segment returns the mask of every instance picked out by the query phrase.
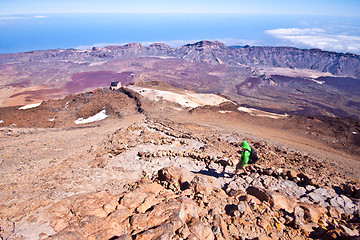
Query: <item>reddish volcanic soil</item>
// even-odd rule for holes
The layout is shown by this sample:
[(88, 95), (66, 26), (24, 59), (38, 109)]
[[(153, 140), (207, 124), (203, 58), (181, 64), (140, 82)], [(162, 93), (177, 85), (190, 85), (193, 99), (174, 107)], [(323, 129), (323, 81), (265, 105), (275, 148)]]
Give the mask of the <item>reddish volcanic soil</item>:
[(14, 98), (23, 95), (25, 95), (25, 99), (30, 102), (32, 100), (38, 99), (39, 100), (49, 99), (49, 95), (50, 96), (54, 97), (54, 95), (59, 95), (61, 94), (63, 90), (61, 89), (42, 89), (40, 90), (26, 91), (14, 94), (10, 96), (10, 98)]
[(118, 73), (111, 71), (96, 71), (92, 72), (84, 72), (75, 74), (71, 76), (72, 81), (66, 83), (65, 87), (64, 87), (67, 92), (72, 93), (77, 93), (89, 88), (96, 87), (106, 87), (110, 86), (110, 83), (115, 81), (120, 82), (124, 85), (132, 82), (131, 72), (126, 72)]

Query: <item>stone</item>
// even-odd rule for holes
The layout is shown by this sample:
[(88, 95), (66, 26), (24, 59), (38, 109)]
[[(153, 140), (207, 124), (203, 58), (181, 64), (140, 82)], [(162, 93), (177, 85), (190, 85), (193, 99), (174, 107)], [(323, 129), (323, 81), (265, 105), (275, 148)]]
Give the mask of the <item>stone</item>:
[(131, 192), (130, 192), (123, 196), (120, 200), (120, 204), (130, 209), (131, 209), (131, 211), (135, 210), (141, 204), (142, 204), (147, 196), (147, 194), (143, 192), (143, 190), (138, 188)]
[(115, 197), (112, 199), (103, 206), (104, 211), (108, 214), (114, 211), (118, 205), (119, 203), (119, 197)]
[(177, 231), (178, 233), (180, 238), (185, 239), (187, 239), (190, 234), (191, 234), (189, 229), (187, 225), (185, 224), (178, 230)]
[(194, 177), (194, 174), (190, 172), (183, 168), (177, 167), (166, 167), (159, 170), (158, 175), (158, 179), (161, 181), (165, 181), (173, 185), (177, 188), (183, 190), (184, 190), (189, 187), (190, 182), (191, 182)]
[(306, 191), (310, 192), (316, 189), (316, 187), (311, 185), (306, 185), (305, 187)]
[(311, 204), (302, 202), (298, 202), (299, 206), (304, 210), (304, 219), (308, 221), (312, 221), (316, 223), (318, 223), (321, 217), (322, 217), (326, 214), (327, 210), (326, 208), (316, 204)]
[(254, 196), (261, 201), (270, 202), (271, 198), (267, 192), (263, 189), (251, 186), (246, 189), (246, 191), (247, 193), (253, 196)]
[(237, 227), (233, 224), (231, 224), (228, 226), (229, 232), (229, 234), (232, 236), (237, 236), (239, 235), (239, 231)]
[(350, 197), (356, 197), (357, 190), (358, 192), (359, 190), (360, 189), (356, 189), (356, 188), (353, 184), (349, 183), (345, 183), (347, 184), (342, 184), (342, 186), (341, 187), (345, 194)]
[(188, 238), (189, 240), (194, 239), (192, 240), (198, 239), (209, 240), (213, 240), (214, 238), (213, 232), (212, 232), (211, 228), (207, 226), (202, 222), (198, 220), (193, 219), (188, 225), (191, 234)]
[(160, 201), (160, 200), (155, 198), (155, 196), (151, 196), (146, 198), (145, 198), (144, 202), (137, 207), (136, 210), (136, 211), (140, 213), (144, 213), (149, 209)]
[(58, 232), (67, 227), (70, 223), (70, 219), (65, 216), (55, 216), (50, 219), (50, 226), (55, 230), (53, 231)]
[(339, 211), (335, 208), (331, 206), (328, 206), (327, 208), (328, 212), (327, 210), (328, 217), (329, 216), (336, 219), (341, 219), (341, 215)]
[(269, 202), (272, 209), (277, 210), (283, 209), (289, 213), (293, 213), (295, 208), (298, 206), (297, 201), (294, 197), (288, 196), (287, 196), (274, 192), (267, 191), (270, 197), (270, 201)]
[(135, 235), (135, 239), (133, 236), (133, 239), (138, 240), (143, 240), (156, 239), (163, 240), (172, 239), (175, 235), (175, 231), (181, 227), (182, 226), (182, 222), (178, 219), (174, 219), (173, 221), (169, 221), (160, 225), (156, 226), (158, 227), (151, 228)]
[(257, 220), (257, 225), (261, 227), (265, 230), (267, 231), (270, 228), (271, 222), (270, 223), (271, 218), (267, 215), (265, 215), (261, 217)]
[(309, 176), (303, 173), (298, 173), (297, 176), (303, 184), (310, 184), (312, 183), (314, 178), (311, 176)]
[(287, 173), (288, 178), (291, 180), (293, 180), (297, 178), (298, 173), (296, 171), (292, 170), (288, 170)]
[(244, 214), (247, 209), (248, 206), (244, 203), (239, 203), (237, 209), (238, 207), (238, 211), (242, 214)]
[(253, 179), (252, 177), (248, 176), (245, 177), (245, 182), (249, 185), (252, 183)]
[(352, 237), (359, 236), (359, 232), (355, 229), (351, 229), (345, 225), (344, 224), (340, 224), (339, 226), (341, 230), (343, 230), (346, 235)]
[(232, 189), (246, 191), (246, 189), (248, 186), (248, 185), (244, 179), (242, 178), (236, 178), (235, 180), (230, 182), (228, 186), (228, 187)]
[(145, 213), (141, 213), (132, 215), (130, 219), (130, 225), (134, 235), (143, 231), (147, 229), (151, 229), (164, 224), (171, 219), (176, 218), (180, 221), (179, 216), (181, 204), (179, 202), (172, 200), (168, 204), (164, 203), (161, 203), (155, 206), (152, 210)]
[(190, 188), (193, 189), (194, 193), (198, 193), (206, 195), (210, 195), (213, 190), (213, 186), (212, 185), (206, 176), (202, 176), (198, 175), (194, 177), (190, 183)]
[(261, 177), (263, 186), (265, 187), (263, 188), (270, 189), (271, 189), (275, 182), (277, 181), (275, 177), (271, 176), (263, 175)]
[[(261, 204), (261, 201), (259, 199), (252, 195), (247, 194), (245, 195), (244, 195), (240, 197), (239, 198), (240, 203), (239, 204), (243, 203), (241, 202), (245, 202), (248, 204), (246, 205), (252, 208), (250, 209), (254, 209), (253, 210), (257, 208), (257, 206)], [(245, 210), (248, 210), (248, 208), (245, 208)]]
[(234, 197), (241, 196), (246, 194), (245, 191), (232, 189), (230, 188), (231, 189), (227, 188), (229, 189), (228, 194), (230, 197)]
[(324, 197), (325, 198), (333, 197), (337, 196), (337, 194), (334, 189), (330, 188), (318, 188), (313, 191), (313, 192)]
[(252, 184), (253, 187), (262, 188), (264, 188), (264, 186), (262, 182), (262, 179), (258, 178), (257, 178), (253, 180), (251, 184)]
[(221, 230), (219, 226), (213, 226), (212, 229), (214, 236), (218, 235), (221, 231)]
[(123, 235), (117, 237), (113, 237), (109, 239), (116, 240), (132, 240), (132, 238), (130, 234), (123, 234)]
[(157, 183), (148, 183), (141, 185), (141, 187), (142, 191), (146, 193), (146, 194), (159, 195), (159, 194), (167, 191), (164, 187)]
[(253, 197), (252, 199), (250, 199), (248, 203), (252, 210), (253, 210), (257, 209), (258, 205), (259, 205), (254, 199)]
[(312, 192), (307, 195), (307, 196), (310, 201), (314, 203), (324, 203), (326, 199), (326, 197), (325, 199), (322, 195), (315, 193), (317, 192)]
[(107, 218), (106, 220), (110, 223), (107, 224), (116, 224), (112, 227), (115, 228), (119, 227), (116, 225), (122, 225), (122, 222), (126, 220), (132, 213), (131, 209), (128, 208), (122, 205), (119, 205), (116, 210), (111, 213)]
[(109, 228), (107, 228), (104, 226), (98, 231), (90, 235), (85, 239), (89, 240), (106, 239), (110, 238), (108, 237), (110, 236), (117, 236), (118, 232), (117, 230)]
[[(227, 225), (221, 216), (222, 215), (216, 214), (214, 217), (214, 221), (215, 227), (216, 225), (218, 230), (219, 228), (219, 232), (223, 238), (224, 239), (229, 239), (229, 233)], [(217, 235), (214, 231), (212, 228), (214, 235)], [(216, 237), (219, 238), (219, 236)]]
[(85, 236), (83, 234), (78, 231), (72, 230), (74, 231), (62, 231), (56, 234), (49, 237), (48, 239), (51, 240), (72, 240), (85, 239)]
[(304, 218), (304, 211), (300, 206), (296, 206), (294, 210), (294, 228), (297, 229), (301, 229), (303, 228)]
[(99, 192), (94, 194), (77, 198), (71, 205), (70, 208), (72, 213), (77, 216), (78, 215), (82, 216), (87, 215), (94, 215), (100, 217), (105, 217), (108, 215), (104, 209), (103, 208), (103, 207), (106, 203), (107, 198), (111, 195), (110, 194), (106, 192)]
[(343, 209), (345, 207), (345, 203), (344, 199), (339, 196), (335, 197), (330, 199), (330, 205), (338, 209)]
[(259, 200), (264, 202), (268, 202), (270, 205), (274, 210), (278, 210), (283, 209), (290, 213), (293, 213), (294, 209), (297, 205), (297, 203), (296, 199), (290, 196), (286, 196), (275, 192), (263, 189), (257, 188), (252, 186), (248, 188), (247, 189), (247, 193), (254, 196), (259, 199)]

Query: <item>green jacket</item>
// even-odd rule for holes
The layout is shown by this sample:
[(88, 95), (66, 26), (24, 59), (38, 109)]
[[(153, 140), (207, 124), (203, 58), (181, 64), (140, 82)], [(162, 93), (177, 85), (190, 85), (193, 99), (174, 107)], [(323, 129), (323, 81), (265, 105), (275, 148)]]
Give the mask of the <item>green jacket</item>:
[[(249, 145), (246, 141), (244, 141), (241, 144), (241, 148), (242, 146), (243, 150), (240, 157), (240, 162), (242, 166), (244, 166), (248, 163), (250, 155), (251, 149)], [(247, 150), (249, 151), (246, 151)]]

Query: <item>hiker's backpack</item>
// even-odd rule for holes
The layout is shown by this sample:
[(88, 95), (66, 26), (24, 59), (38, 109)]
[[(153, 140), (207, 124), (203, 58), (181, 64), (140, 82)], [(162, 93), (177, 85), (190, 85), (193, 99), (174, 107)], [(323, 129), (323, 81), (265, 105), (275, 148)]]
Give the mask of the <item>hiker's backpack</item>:
[(249, 152), (250, 152), (250, 156), (249, 157), (249, 162), (247, 163), (256, 163), (254, 162), (258, 161), (258, 159), (257, 152), (252, 148), (251, 147), (251, 151), (247, 150), (249, 149), (244, 149)]

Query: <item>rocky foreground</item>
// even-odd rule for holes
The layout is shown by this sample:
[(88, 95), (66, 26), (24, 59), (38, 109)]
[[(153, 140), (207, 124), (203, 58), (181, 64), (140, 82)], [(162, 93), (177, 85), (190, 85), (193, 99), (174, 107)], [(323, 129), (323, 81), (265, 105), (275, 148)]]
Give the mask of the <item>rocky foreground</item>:
[[(252, 141), (251, 144), (257, 151), (261, 159), (254, 165), (249, 165), (249, 175), (232, 176), (240, 144), (243, 139), (241, 135), (190, 123), (179, 123), (168, 120), (148, 118), (126, 127), (122, 127), (107, 135), (103, 140), (86, 151), (65, 160), (56, 159), (49, 169), (39, 163), (30, 162), (21, 169), (23, 175), (29, 173), (35, 174), (23, 180), (5, 181), (2, 185), (2, 199), (18, 199), (4, 201), (0, 207), (1, 225), (0, 236), (4, 239), (310, 239), (356, 239), (360, 230), (360, 193), (358, 181), (340, 174), (335, 170), (310, 156), (285, 148), (273, 147), (264, 142)], [(32, 186), (33, 193), (26, 189), (14, 188), (16, 186)], [(37, 168), (36, 163), (44, 170), (38, 172), (30, 170)]]
[[(151, 180), (144, 178), (127, 186), (127, 190), (124, 194), (114, 195), (104, 192), (100, 192), (88, 195), (64, 199), (53, 206), (51, 224), (56, 234), (52, 235), (49, 239), (289, 239), (326, 238), (330, 239), (345, 238), (349, 239), (358, 235), (356, 228), (358, 220), (358, 212), (351, 216), (343, 213), (342, 208), (329, 206), (326, 208), (318, 204), (301, 202), (285, 194), (265, 189), (260, 187), (250, 186), (244, 191), (236, 187), (230, 186), (244, 183), (249, 185), (260, 179), (256, 173), (243, 179), (241, 177), (229, 184), (225, 191), (220, 188), (215, 179), (201, 174), (195, 174), (179, 167), (167, 167), (160, 170), (157, 176)], [(321, 196), (326, 190), (315, 191), (321, 189), (308, 187), (313, 196)], [(297, 185), (288, 181), (287, 185)], [(345, 201), (337, 199), (337, 204)], [(282, 184), (282, 188), (286, 189), (286, 184)], [(340, 195), (339, 199), (348, 199)]]

